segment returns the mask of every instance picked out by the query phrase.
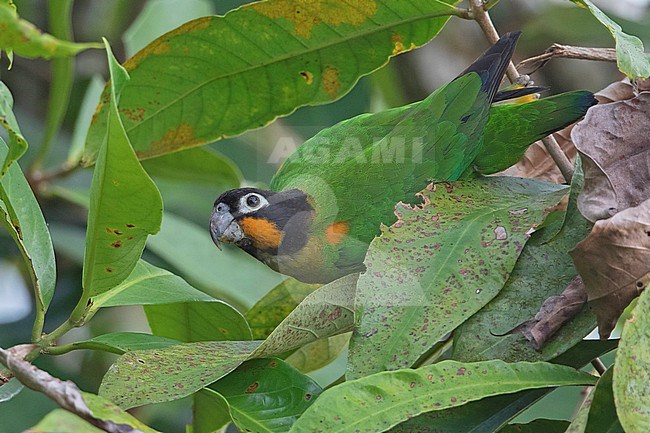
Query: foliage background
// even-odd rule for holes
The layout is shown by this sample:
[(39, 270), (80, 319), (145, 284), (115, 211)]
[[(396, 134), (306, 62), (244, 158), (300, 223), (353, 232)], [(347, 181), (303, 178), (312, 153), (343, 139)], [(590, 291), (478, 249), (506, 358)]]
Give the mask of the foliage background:
[[(423, 48), (398, 56), (386, 67), (363, 79), (350, 93), (335, 103), (317, 107), (304, 107), (264, 128), (235, 138), (222, 140), (209, 146), (232, 159), (241, 170), (247, 183), (268, 183), (277, 166), (269, 160), (278, 141), (290, 137), (298, 143), (340, 120), (368, 111), (375, 111), (421, 99), (452, 78), (488, 46), (484, 36), (474, 22), (452, 18), (440, 35)], [(220, 14), (247, 2), (230, 0), (77, 0), (74, 5), (72, 17), (76, 41), (97, 41), (103, 36), (107, 37), (121, 62), (159, 35), (193, 18), (209, 14)], [(490, 13), (500, 32), (522, 29), (524, 33), (516, 54), (516, 61), (538, 54), (553, 43), (586, 46), (612, 46), (611, 36), (593, 17), (566, 1), (538, 0), (505, 0)], [(39, 198), (46, 219), (50, 225), (57, 255), (59, 281), (45, 327), (48, 332), (64, 320), (77, 301), (80, 289), (85, 212), (59, 197), (56, 191), (46, 191)], [(32, 145), (20, 165), (26, 167), (32, 162), (43, 139), (51, 74), (49, 62), (18, 57), (9, 71), (6, 57), (0, 60), (0, 77), (12, 91), (16, 103), (14, 109), (27, 139)], [(23, 280), (17, 251), (8, 233), (0, 229), (0, 347), (8, 347), (29, 340), (33, 321), (31, 288)], [(107, 76), (104, 51), (88, 50), (77, 56), (74, 82), (62, 129), (55, 138), (51, 155), (45, 163), (45, 168), (55, 166), (65, 160), (77, 118), (94, 110), (94, 106), (82, 106), (84, 95), (98, 75), (103, 83)], [(581, 88), (596, 91), (623, 77), (612, 64), (560, 59), (552, 62), (532, 77), (537, 84), (550, 86), (553, 93)], [(42, 357), (35, 363), (63, 379), (72, 379), (83, 389), (96, 392), (102, 375), (116, 357), (102, 352), (80, 351), (57, 357)], [(201, 227), (206, 227), (213, 200), (221, 192), (190, 181), (172, 182), (156, 179), (165, 199), (165, 208)], [(29, 427), (56, 406), (43, 395), (26, 389), (16, 398), (0, 406), (0, 433), (19, 431)], [(65, 337), (67, 342), (113, 331), (149, 331), (141, 307), (102, 309), (86, 327), (75, 330)], [(637, 36), (650, 46), (650, 2), (642, 0), (610, 1), (596, 2), (629, 33)], [(139, 409), (137, 416), (152, 427), (164, 431), (181, 431), (190, 420), (190, 402), (186, 399)], [(577, 408), (563, 403), (567, 397), (574, 401), (576, 389), (561, 389), (551, 394), (523, 415), (521, 421), (533, 420), (537, 409), (561, 419), (569, 418)], [(21, 16), (47, 32), (47, 2), (39, 0), (16, 1)], [(201, 261), (188, 255), (184, 260), (188, 267), (178, 269), (178, 262), (146, 250), (144, 258), (191, 279), (192, 264)], [(311, 374), (321, 385), (326, 385), (339, 376), (344, 367), (344, 359)], [(63, 183), (71, 190), (89, 190), (91, 170), (79, 170)], [(250, 306), (279, 280), (273, 276), (245, 295), (245, 302)], [(70, 223), (75, 223), (79, 230), (70, 229)]]

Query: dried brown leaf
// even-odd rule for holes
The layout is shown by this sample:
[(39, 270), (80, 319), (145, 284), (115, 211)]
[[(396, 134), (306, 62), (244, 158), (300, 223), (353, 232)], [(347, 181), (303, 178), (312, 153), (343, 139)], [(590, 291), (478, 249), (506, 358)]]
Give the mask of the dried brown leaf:
[(590, 305), (596, 314), (601, 338), (607, 338), (615, 326), (620, 315), (633, 299), (638, 296), (650, 280), (650, 199), (638, 206), (627, 209), (606, 220), (597, 221), (589, 236), (579, 243), (570, 253), (579, 272), (584, 280)]
[(582, 310), (587, 300), (587, 295), (582, 278), (577, 275), (560, 295), (550, 297), (546, 299), (533, 319), (526, 321), (507, 333), (508, 334), (520, 333), (529, 341), (536, 350), (540, 350), (549, 339), (565, 324), (571, 320)]
[(648, 133), (650, 122), (650, 92), (643, 92), (631, 99), (592, 107), (588, 112), (584, 120), (573, 129), (571, 136), (581, 156), (585, 177), (585, 186), (578, 200), (578, 206), (582, 214), (591, 221), (608, 218), (625, 208), (637, 206), (650, 197), (650, 143)]

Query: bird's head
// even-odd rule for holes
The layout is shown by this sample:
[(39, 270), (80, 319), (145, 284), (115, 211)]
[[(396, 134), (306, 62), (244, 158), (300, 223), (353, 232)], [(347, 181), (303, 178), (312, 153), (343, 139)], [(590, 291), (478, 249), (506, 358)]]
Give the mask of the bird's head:
[(268, 258), (280, 254), (290, 254), (302, 248), (307, 241), (307, 230), (313, 218), (313, 208), (307, 195), (301, 191), (296, 189), (280, 192), (276, 192), (254, 188), (240, 188), (225, 192), (215, 201), (210, 222), (210, 230), (213, 241), (221, 249), (221, 243), (233, 243), (250, 254), (263, 261), (268, 262)]

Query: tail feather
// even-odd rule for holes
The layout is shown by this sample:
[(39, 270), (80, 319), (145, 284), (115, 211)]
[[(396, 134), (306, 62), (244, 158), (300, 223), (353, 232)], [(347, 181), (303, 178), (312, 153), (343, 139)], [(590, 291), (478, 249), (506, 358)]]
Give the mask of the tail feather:
[(466, 69), (458, 76), (462, 76), (472, 72), (477, 73), (481, 78), (482, 83), (481, 90), (487, 93), (489, 102), (493, 100), (496, 94), (514, 51), (517, 41), (521, 35), (521, 31), (515, 31), (504, 35), (491, 47), (487, 50)]
[(511, 89), (505, 89), (497, 92), (494, 97), (492, 103), (500, 102), (509, 101), (542, 92), (549, 90), (549, 87), (539, 86), (532, 86), (528, 87), (522, 87)]

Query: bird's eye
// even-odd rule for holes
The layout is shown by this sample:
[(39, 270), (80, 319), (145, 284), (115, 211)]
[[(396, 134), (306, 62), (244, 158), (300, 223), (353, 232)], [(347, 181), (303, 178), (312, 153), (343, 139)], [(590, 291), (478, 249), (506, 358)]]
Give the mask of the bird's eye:
[(268, 205), (267, 199), (262, 195), (255, 193), (250, 193), (244, 196), (240, 200), (239, 211), (244, 214), (253, 212), (258, 210)]
[(260, 203), (260, 199), (259, 196), (255, 195), (251, 195), (247, 197), (246, 202), (249, 207), (253, 208), (257, 207)]

